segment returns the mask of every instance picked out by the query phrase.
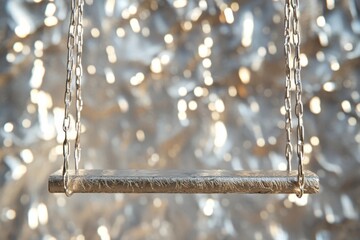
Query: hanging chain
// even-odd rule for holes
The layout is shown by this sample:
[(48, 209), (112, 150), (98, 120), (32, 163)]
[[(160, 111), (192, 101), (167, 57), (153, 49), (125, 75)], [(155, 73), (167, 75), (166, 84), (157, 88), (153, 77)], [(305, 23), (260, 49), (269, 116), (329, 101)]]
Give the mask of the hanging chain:
[(76, 39), (76, 47), (77, 49), (75, 73), (76, 77), (76, 118), (75, 129), (77, 133), (75, 143), (75, 170), (78, 170), (81, 156), (80, 133), (81, 135), (81, 113), (83, 106), (83, 101), (81, 95), (81, 83), (83, 75), (82, 62), (83, 37), (83, 14), (84, 0), (78, 0), (77, 13)]
[[(297, 181), (299, 190), (295, 193), (299, 197), (303, 197), (305, 180), (303, 169), (304, 145), (304, 136), (303, 113), (304, 113), (302, 99), (302, 85), (300, 73), (301, 69), (300, 58), (300, 37), (299, 14), (299, 0), (285, 0), (284, 15), (285, 15), (284, 22), (284, 34), (285, 40), (284, 44), (285, 58), (285, 96), (284, 100), (285, 112), (285, 120), (286, 140), (285, 155), (287, 162), (287, 170), (291, 171), (291, 161), (293, 153), (293, 146), (291, 142), (292, 120), (292, 112), (291, 93), (292, 83), (290, 61), (293, 60), (293, 77), (295, 85), (295, 98), (296, 102), (295, 107), (295, 114), (297, 118), (297, 146), (298, 170)], [(292, 46), (294, 51), (293, 58), (291, 58), (291, 53)]]
[(294, 48), (293, 69), (294, 79), (296, 87), (295, 92), (296, 90), (296, 98), (295, 113), (297, 117), (298, 122), (297, 127), (297, 145), (298, 167), (298, 177), (299, 191), (297, 194), (298, 198), (302, 196), (304, 192), (304, 188), (305, 180), (303, 170), (304, 145), (304, 136), (303, 113), (304, 113), (302, 99), (302, 85), (300, 73), (301, 69), (300, 58), (300, 31), (299, 26), (299, 0), (292, 0), (293, 18), (293, 36), (292, 34), (293, 40)]
[(81, 131), (81, 112), (83, 105), (81, 94), (81, 82), (83, 74), (82, 63), (83, 29), (83, 12), (84, 0), (71, 0), (71, 12), (68, 36), (67, 45), (68, 50), (67, 57), (67, 65), (66, 86), (64, 98), (65, 107), (63, 125), (64, 136), (63, 149), (63, 155), (64, 159), (63, 168), (63, 177), (65, 194), (69, 197), (72, 193), (68, 187), (69, 181), (68, 169), (69, 169), (70, 148), (70, 144), (68, 136), (71, 123), (70, 116), (70, 110), (72, 99), (72, 92), (71, 90), (72, 80), (75, 76), (76, 80), (75, 82), (76, 88), (76, 117), (75, 128), (76, 132), (75, 147), (75, 151), (74, 155), (75, 159), (75, 170), (78, 170), (78, 168), (81, 156), (80, 137)]
[(291, 172), (291, 161), (293, 153), (293, 147), (291, 142), (292, 122), (292, 116), (291, 93), (291, 71), (290, 67), (291, 55), (291, 40), (290, 36), (291, 28), (290, 30), (291, 24), (291, 9), (290, 0), (286, 0), (285, 3), (284, 14), (285, 18), (284, 23), (284, 33), (285, 41), (284, 45), (285, 59), (285, 95), (284, 99), (285, 115), (285, 120), (286, 140), (285, 155), (287, 162), (287, 170)]
[(63, 164), (63, 171), (64, 189), (67, 196), (71, 195), (71, 191), (68, 188), (69, 178), (68, 174), (70, 151), (70, 143), (68, 138), (68, 134), (71, 122), (70, 117), (70, 109), (72, 98), (71, 85), (73, 76), (74, 62), (75, 40), (76, 30), (76, 26), (75, 15), (76, 7), (75, 0), (71, 0), (71, 12), (69, 28), (67, 43), (68, 52), (67, 53), (67, 65), (66, 84), (66, 88), (64, 98), (65, 109), (64, 112), (63, 129), (64, 133), (63, 150), (64, 163)]

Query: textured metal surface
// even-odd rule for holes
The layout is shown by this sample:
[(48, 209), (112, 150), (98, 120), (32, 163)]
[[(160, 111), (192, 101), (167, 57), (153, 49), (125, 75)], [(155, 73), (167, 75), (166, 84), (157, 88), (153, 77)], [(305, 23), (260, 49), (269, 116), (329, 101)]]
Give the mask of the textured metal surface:
[[(295, 193), (297, 185), (297, 171), (292, 171), (289, 173), (286, 171), (237, 171), (215, 170), (182, 171), (178, 170), (78, 170), (80, 171), (69, 170), (69, 190), (75, 193)], [(64, 192), (62, 171), (58, 171), (49, 177), (49, 191), (54, 193), (57, 192)], [(305, 193), (315, 193), (319, 192), (319, 179), (313, 172), (306, 171)]]

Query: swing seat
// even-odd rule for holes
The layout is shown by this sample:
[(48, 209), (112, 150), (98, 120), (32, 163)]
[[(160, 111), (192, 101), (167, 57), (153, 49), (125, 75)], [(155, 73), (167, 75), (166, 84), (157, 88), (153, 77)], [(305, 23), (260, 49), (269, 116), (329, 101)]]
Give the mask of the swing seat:
[[(274, 193), (280, 193), (289, 194), (294, 193), (298, 189), (297, 180), (297, 171), (279, 171), (275, 170), (267, 171), (239, 171), (217, 170), (85, 170), (68, 170), (69, 181), (68, 187), (71, 192), (76, 193), (193, 193), (260, 193), (265, 194)], [(310, 171), (304, 171), (305, 179), (304, 193), (312, 194), (319, 192), (319, 179), (317, 175)], [(49, 192), (54, 193), (64, 193), (64, 184), (62, 172), (61, 170), (52, 174), (49, 178)]]

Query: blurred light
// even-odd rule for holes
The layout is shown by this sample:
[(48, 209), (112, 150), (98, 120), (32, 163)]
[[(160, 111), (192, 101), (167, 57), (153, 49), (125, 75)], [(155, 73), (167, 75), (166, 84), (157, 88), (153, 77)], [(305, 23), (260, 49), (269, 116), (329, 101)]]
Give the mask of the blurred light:
[(209, 58), (205, 58), (204, 60), (203, 58), (202, 64), (204, 68), (210, 68), (212, 64), (211, 60)]
[(189, 105), (189, 109), (194, 111), (195, 110), (197, 109), (197, 105), (196, 101), (192, 100), (193, 101), (190, 101), (188, 105)]
[(148, 37), (150, 34), (150, 29), (147, 27), (143, 27), (141, 31), (141, 33), (144, 37)]
[(160, 198), (156, 197), (155, 199), (154, 197), (153, 204), (156, 208), (158, 208), (162, 206), (162, 200)]
[(137, 130), (136, 133), (136, 137), (139, 142), (143, 142), (145, 139), (145, 134), (143, 130)]
[(245, 67), (240, 67), (238, 73), (240, 79), (244, 84), (248, 84), (250, 81), (250, 71)]
[(213, 78), (210, 76), (206, 76), (205, 75), (204, 80), (205, 85), (210, 86), (213, 84)]
[(38, 211), (38, 215), (39, 223), (42, 225), (46, 225), (48, 222), (48, 213), (46, 205), (44, 203), (40, 203), (38, 206), (37, 211)]
[(344, 50), (348, 51), (352, 51), (353, 49), (353, 44), (349, 42), (348, 42), (344, 44)]
[(330, 66), (333, 71), (338, 71), (340, 68), (340, 64), (336, 61), (332, 61)]
[(310, 154), (312, 151), (312, 146), (310, 144), (306, 143), (304, 146), (304, 152), (308, 154)]
[(341, 106), (344, 112), (349, 113), (351, 112), (351, 105), (349, 101), (348, 100), (344, 100), (343, 102), (342, 100)]
[(213, 199), (209, 198), (210, 199), (207, 199), (205, 204), (203, 208), (203, 212), (205, 216), (209, 216), (213, 215), (215, 203)]
[(206, 10), (208, 6), (206, 0), (200, 0), (199, 2), (199, 6), (201, 10), (205, 11)]
[(210, 51), (210, 50), (206, 45), (202, 44), (200, 44), (198, 48), (198, 53), (201, 58), (204, 58), (209, 56), (211, 52)]
[(14, 127), (14, 125), (12, 123), (8, 122), (6, 123), (5, 123), (3, 127), (5, 132), (9, 133), (13, 131)]
[(12, 209), (7, 209), (5, 213), (5, 217), (9, 220), (11, 220), (15, 219), (16, 215), (16, 211)]
[(12, 53), (8, 53), (6, 56), (6, 60), (10, 63), (14, 62), (16, 60), (16, 56)]
[(183, 22), (182, 26), (184, 30), (184, 31), (188, 31), (192, 29), (192, 23), (190, 21), (186, 21), (184, 22)]
[(24, 23), (22, 23), (16, 27), (15, 28), (15, 33), (19, 38), (23, 38), (27, 37), (30, 33), (31, 30), (29, 25), (28, 24), (23, 22)]
[(354, 117), (349, 117), (348, 122), (349, 125), (352, 126), (356, 126), (357, 124), (357, 119)]
[(324, 17), (325, 16), (319, 16), (316, 20), (317, 25), (320, 27), (324, 27), (326, 25), (326, 21)]
[(15, 42), (13, 46), (13, 50), (18, 53), (22, 51), (24, 48), (24, 47), (23, 43), (19, 42)]
[(132, 6), (129, 6), (128, 10), (131, 15), (135, 15), (137, 13), (138, 9), (135, 5), (130, 5)]
[(202, 13), (202, 10), (199, 8), (194, 8), (191, 13), (191, 17), (190, 17), (193, 22), (199, 21), (198, 20), (200, 17)]
[(307, 54), (302, 53), (301, 55), (300, 53), (300, 63), (302, 67), (306, 67), (308, 64), (308, 59), (306, 55)]
[(91, 29), (91, 34), (93, 38), (98, 38), (100, 36), (100, 32), (99, 29), (94, 27), (94, 28)]
[(58, 23), (58, 19), (54, 16), (49, 16), (51, 17), (46, 17), (44, 21), (44, 23), (47, 27), (51, 27), (57, 25)]
[(196, 86), (194, 90), (194, 94), (196, 97), (200, 97), (203, 96), (204, 92), (202, 87), (198, 86), (197, 87)]
[(36, 208), (35, 207), (31, 207), (28, 212), (28, 224), (30, 228), (31, 229), (35, 229), (37, 228), (39, 224), (38, 219), (38, 213)]
[(116, 32), (117, 36), (121, 38), (125, 36), (125, 30), (122, 28), (117, 28)]
[(135, 76), (131, 77), (130, 81), (131, 85), (136, 86), (140, 84), (144, 81), (145, 77), (143, 73), (142, 72), (138, 72)]
[(271, 135), (268, 139), (269, 144), (274, 145), (278, 142), (277, 141), (276, 137), (272, 136)]
[(270, 42), (268, 45), (268, 50), (270, 54), (276, 54), (277, 50), (277, 48), (274, 42)]
[(325, 84), (324, 82), (323, 89), (327, 92), (334, 92), (332, 91), (336, 90), (336, 84), (333, 82), (326, 82)]
[(118, 101), (118, 105), (122, 113), (123, 112), (127, 112), (129, 109), (129, 104), (127, 100), (123, 97), (121, 97), (123, 96), (119, 97), (117, 103)]
[(229, 96), (234, 97), (237, 95), (237, 91), (235, 86), (231, 86), (228, 88), (228, 92)]
[(151, 62), (150, 68), (153, 73), (161, 73), (163, 69), (162, 68), (161, 62), (159, 58), (155, 57), (157, 58), (154, 58)]
[(186, 6), (187, 4), (187, 0), (176, 0), (173, 2), (173, 6), (176, 8), (182, 8)]
[(316, 57), (319, 62), (321, 62), (325, 60), (325, 56), (323, 52), (322, 51), (318, 51), (316, 54)]
[(182, 86), (182, 87), (179, 88), (178, 91), (179, 96), (183, 96), (182, 97), (187, 95), (187, 89), (186, 88)]
[(170, 61), (170, 56), (167, 54), (165, 53), (161, 55), (160, 60), (161, 64), (163, 65), (167, 65)]
[(173, 36), (170, 34), (166, 34), (164, 37), (164, 39), (165, 43), (170, 44), (173, 42)]
[(106, 47), (107, 57), (108, 55), (108, 61), (111, 63), (115, 63), (117, 60), (116, 52), (114, 47), (110, 45)]
[(234, 21), (234, 17), (233, 12), (231, 8), (225, 8), (224, 13), (226, 22), (229, 24), (232, 24)]
[(214, 143), (215, 147), (221, 148), (220, 147), (224, 146), (225, 143), (227, 139), (227, 131), (225, 126), (223, 122), (221, 121), (216, 121), (214, 125)]
[(238, 2), (232, 2), (230, 8), (231, 6), (231, 9), (235, 12), (237, 12), (239, 10), (239, 6)]
[(141, 29), (140, 26), (139, 22), (136, 18), (132, 18), (130, 21), (130, 25), (132, 29), (135, 33), (139, 33)]
[(206, 34), (210, 33), (211, 31), (211, 26), (207, 21), (203, 21), (202, 24), (202, 31)]
[(28, 149), (24, 149), (20, 152), (20, 156), (24, 162), (28, 164), (32, 162), (33, 162), (33, 160), (34, 158), (32, 153), (31, 150)]
[(326, 0), (326, 5), (328, 9), (329, 10), (333, 10), (335, 6), (335, 0)]
[(310, 100), (310, 111), (315, 114), (319, 114), (321, 111), (321, 102), (319, 97), (315, 96)]
[(225, 111), (225, 107), (224, 103), (221, 99), (217, 99), (215, 102), (215, 110), (220, 113), (224, 112)]
[(281, 16), (279, 14), (275, 14), (272, 19), (275, 24), (276, 24), (280, 23), (281, 19)]
[(93, 65), (88, 65), (87, 69), (88, 73), (92, 75), (96, 73), (96, 67)]
[(48, 17), (53, 16), (55, 14), (56, 10), (56, 5), (53, 3), (51, 2), (47, 4), (45, 11), (45, 16)]
[(107, 226), (102, 225), (98, 227), (97, 232), (100, 237), (101, 240), (109, 240), (111, 239), (107, 228), (105, 227)]
[(31, 88), (40, 88), (42, 84), (45, 73), (45, 68), (43, 64), (43, 61), (39, 59), (37, 59), (34, 61), (34, 65), (32, 69), (32, 72), (30, 80), (30, 84)]
[(246, 12), (244, 15), (243, 27), (242, 38), (241, 42), (244, 47), (248, 47), (250, 46), (252, 42), (252, 38), (254, 27), (254, 23), (253, 16), (251, 12)]
[(263, 47), (259, 47), (257, 52), (260, 57), (265, 57), (267, 52), (266, 50), (267, 49)]
[(265, 139), (263, 138), (259, 138), (256, 140), (256, 144), (260, 147), (264, 147), (265, 145)]
[(29, 128), (31, 125), (31, 121), (28, 119), (24, 119), (22, 122), (22, 126), (25, 128)]
[(314, 146), (318, 146), (320, 142), (319, 138), (316, 136), (312, 136), (310, 139), (310, 143)]
[(107, 83), (112, 84), (114, 83), (116, 79), (115, 80), (115, 76), (111, 68), (106, 67), (104, 70), (105, 74), (105, 76)]
[(112, 16), (115, 9), (116, 9), (115, 6), (116, 1), (114, 0), (106, 0), (105, 6), (105, 10), (106, 16), (110, 17)]
[(306, 206), (308, 202), (308, 198), (309, 194), (305, 194), (300, 198), (297, 197), (296, 194), (289, 194), (288, 199), (290, 202), (294, 203), (298, 206)]
[(206, 45), (209, 49), (210, 48), (213, 46), (213, 39), (210, 37), (206, 37), (204, 40), (205, 47)]
[(187, 104), (185, 100), (184, 99), (180, 99), (178, 102), (177, 107), (179, 112), (186, 112), (187, 108)]

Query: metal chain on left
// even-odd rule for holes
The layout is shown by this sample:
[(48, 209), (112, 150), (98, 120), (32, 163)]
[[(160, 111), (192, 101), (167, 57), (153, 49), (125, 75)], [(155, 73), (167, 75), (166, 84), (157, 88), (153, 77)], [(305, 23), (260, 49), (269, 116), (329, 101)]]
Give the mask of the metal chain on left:
[(292, 22), (291, 21), (292, 17), (291, 4), (291, 0), (286, 0), (284, 10), (284, 34), (285, 40), (284, 44), (285, 60), (285, 94), (284, 98), (285, 116), (285, 124), (286, 138), (285, 153), (285, 157), (287, 161), (287, 170), (291, 172), (291, 162), (293, 154), (293, 146), (291, 141), (292, 123), (292, 114), (291, 91), (291, 69), (290, 65), (291, 57), (291, 26)]
[(70, 127), (71, 120), (70, 119), (70, 108), (72, 100), (71, 84), (73, 76), (74, 68), (74, 63), (75, 59), (74, 58), (75, 46), (76, 26), (76, 22), (75, 18), (76, 12), (76, 0), (71, 0), (71, 11), (67, 44), (68, 51), (67, 54), (67, 66), (66, 83), (66, 87), (64, 97), (64, 105), (65, 103), (63, 126), (64, 135), (63, 148), (63, 156), (64, 160), (63, 165), (63, 178), (64, 190), (67, 196), (71, 196), (71, 192), (68, 187), (69, 181), (69, 177), (68, 173), (70, 153), (70, 143), (68, 138), (68, 134)]
[(304, 131), (303, 116), (304, 112), (302, 98), (302, 85), (300, 73), (301, 69), (300, 56), (300, 41), (301, 41), (300, 37), (299, 14), (299, 0), (292, 0), (291, 4), (293, 12), (293, 33), (292, 37), (293, 37), (294, 52), (293, 65), (293, 69), (294, 79), (296, 87), (295, 92), (296, 90), (296, 98), (295, 113), (297, 117), (298, 122), (297, 127), (297, 145), (298, 167), (298, 184), (299, 190), (296, 195), (300, 198), (304, 192), (305, 179), (303, 169), (304, 147)]

